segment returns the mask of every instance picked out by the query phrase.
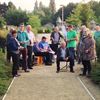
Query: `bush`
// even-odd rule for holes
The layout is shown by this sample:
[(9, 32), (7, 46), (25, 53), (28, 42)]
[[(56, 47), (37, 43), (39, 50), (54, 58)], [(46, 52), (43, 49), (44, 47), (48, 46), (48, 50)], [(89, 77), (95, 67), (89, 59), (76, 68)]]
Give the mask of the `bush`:
[(0, 52), (0, 96), (4, 95), (7, 90), (8, 87), (12, 79), (11, 70), (11, 66), (10, 68), (11, 65), (5, 62), (4, 55), (4, 54)]
[(93, 63), (93, 68), (91, 77), (92, 81), (100, 86), (100, 63), (97, 63), (95, 66)]
[(3, 26), (6, 25), (5, 19), (4, 18), (0, 16), (0, 28), (1, 28), (5, 27)]

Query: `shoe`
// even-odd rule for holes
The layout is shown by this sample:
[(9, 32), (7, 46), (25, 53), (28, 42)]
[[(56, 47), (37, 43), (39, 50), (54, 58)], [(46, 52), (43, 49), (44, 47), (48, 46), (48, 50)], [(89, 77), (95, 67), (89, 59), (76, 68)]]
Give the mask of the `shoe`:
[(51, 67), (52, 63), (45, 63), (45, 65), (50, 65)]
[(79, 76), (86, 76), (86, 74), (79, 74)]
[(25, 72), (31, 72), (29, 70), (25, 70)]
[(72, 70), (69, 72), (74, 73), (76, 72)]
[(19, 74), (15, 74), (17, 75), (13, 75), (13, 77), (18, 77), (22, 75)]
[(56, 73), (59, 73), (59, 71), (56, 71)]
[(86, 76), (89, 78), (92, 76), (90, 74)]
[(29, 67), (29, 69), (34, 69), (31, 67)]

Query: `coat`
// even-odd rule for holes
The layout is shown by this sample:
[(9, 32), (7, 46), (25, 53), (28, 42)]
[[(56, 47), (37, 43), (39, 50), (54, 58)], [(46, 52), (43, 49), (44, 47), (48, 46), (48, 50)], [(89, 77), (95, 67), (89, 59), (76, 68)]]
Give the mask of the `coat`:
[[(80, 55), (81, 53), (82, 60), (92, 60), (96, 58), (96, 54), (95, 45), (95, 40), (91, 37), (85, 37), (82, 42), (80, 50)], [(88, 50), (88, 52), (85, 51)]]

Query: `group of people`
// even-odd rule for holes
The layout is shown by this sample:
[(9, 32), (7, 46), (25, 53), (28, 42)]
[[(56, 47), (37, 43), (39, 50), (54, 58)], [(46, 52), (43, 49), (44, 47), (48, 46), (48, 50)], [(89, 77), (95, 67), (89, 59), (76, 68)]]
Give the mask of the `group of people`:
[(15, 78), (15, 76), (19, 76), (18, 72), (20, 61), (20, 54), (22, 57), (22, 68), (25, 72), (29, 72), (29, 69), (32, 69), (32, 52), (33, 52), (32, 50), (35, 39), (34, 33), (31, 31), (31, 26), (29, 25), (27, 25), (26, 30), (25, 32), (25, 28), (24, 24), (22, 24), (19, 26), (19, 30), (17, 31), (12, 28), (10, 31), (10, 32), (7, 36), (7, 61), (11, 62), (10, 61), (12, 56), (13, 65), (12, 70), (12, 74)]
[[(70, 72), (74, 74), (74, 70), (75, 60), (77, 58), (79, 64), (80, 63), (82, 62), (83, 66), (83, 71), (80, 75), (84, 76), (86, 75), (90, 76), (92, 67), (91, 66), (91, 60), (95, 59), (96, 57), (96, 50), (95, 39), (97, 35), (97, 33), (93, 35), (90, 29), (83, 25), (81, 28), (80, 34), (77, 34), (77, 33), (76, 29), (75, 31), (72, 25), (67, 26), (67, 30), (66, 37), (63, 36), (59, 30), (59, 28), (58, 27), (54, 27), (52, 32), (50, 36), (51, 44), (50, 44), (46, 41), (47, 39), (44, 35), (41, 40), (42, 41), (36, 41), (35, 35), (34, 34), (31, 30), (31, 25), (27, 25), (25, 31), (25, 27), (24, 24), (21, 24), (18, 31), (11, 29), (9, 34), (7, 36), (7, 59), (9, 62), (11, 57), (12, 57), (13, 65), (12, 70), (12, 74), (15, 78), (15, 76), (19, 76), (18, 72), (19, 66), (19, 60), (21, 54), (22, 58), (22, 68), (25, 72), (29, 72), (29, 69), (32, 69), (32, 61), (33, 59), (32, 54), (34, 51), (34, 55), (37, 56), (42, 56), (43, 58), (43, 63), (46, 65), (52, 65), (54, 57), (55, 54), (56, 56), (56, 65), (57, 71), (55, 72), (59, 73), (60, 71), (60, 62), (63, 61), (68, 61), (69, 63)], [(100, 26), (98, 26), (99, 28), (99, 35), (100, 33)], [(63, 41), (60, 44), (61, 37)], [(77, 57), (76, 56), (77, 54)]]

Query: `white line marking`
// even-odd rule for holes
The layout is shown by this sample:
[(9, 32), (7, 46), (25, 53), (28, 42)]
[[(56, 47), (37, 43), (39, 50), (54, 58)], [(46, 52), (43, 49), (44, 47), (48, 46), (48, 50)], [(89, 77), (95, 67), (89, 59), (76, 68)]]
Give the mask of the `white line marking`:
[(87, 88), (80, 78), (78, 77), (77, 77), (80, 82), (87, 92), (92, 99), (92, 100), (96, 100), (92, 94)]
[(12, 81), (7, 90), (2, 100), (5, 100), (6, 97), (8, 92), (9, 92), (10, 89), (15, 79), (15, 76)]

